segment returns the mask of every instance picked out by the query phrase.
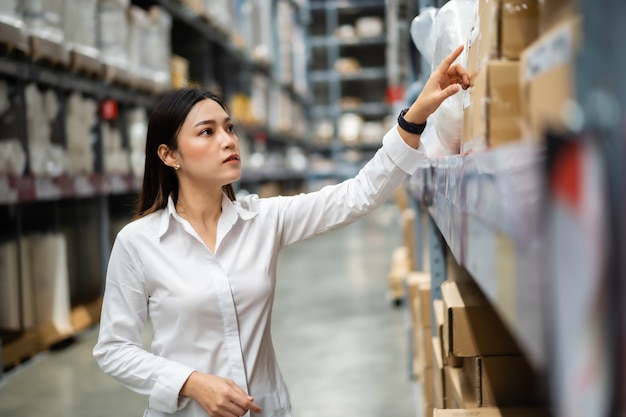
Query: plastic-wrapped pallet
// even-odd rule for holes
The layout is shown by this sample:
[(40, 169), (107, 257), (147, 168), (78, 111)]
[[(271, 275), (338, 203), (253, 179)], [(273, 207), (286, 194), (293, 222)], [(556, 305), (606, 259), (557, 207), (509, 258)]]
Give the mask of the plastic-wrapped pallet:
[(130, 157), (131, 171), (136, 177), (141, 178), (143, 175), (145, 163), (145, 152), (147, 128), (147, 118), (145, 109), (141, 108), (136, 108), (128, 112), (128, 131), (130, 146)]
[(155, 51), (147, 47), (145, 43), (151, 22), (147, 11), (141, 7), (133, 5), (129, 8), (128, 47), (128, 67), (132, 77), (148, 79), (152, 77), (145, 64), (145, 56)]
[(30, 251), (31, 273), (36, 313), (35, 316), (37, 325), (41, 328), (52, 328), (56, 335), (62, 336), (71, 334), (73, 330), (71, 322), (71, 311), (69, 291), (69, 278), (67, 260), (66, 242), (63, 234), (39, 234), (30, 236)]
[(253, 56), (258, 60), (269, 63), (273, 62), (274, 58), (274, 52), (272, 47), (273, 43), (272, 38), (272, 8), (268, 7), (265, 0), (251, 0), (252, 14), (252, 38), (254, 42), (253, 47)]
[(144, 46), (144, 65), (151, 70), (154, 81), (161, 87), (169, 86), (171, 83), (171, 73), (169, 65), (169, 60), (171, 53), (171, 42), (170, 35), (172, 23), (172, 18), (170, 14), (162, 8), (158, 6), (154, 6), (150, 8), (150, 17), (151, 23), (148, 29), (146, 42)]
[(47, 90), (42, 93), (35, 84), (30, 83), (25, 89), (26, 101), (26, 112), (27, 122), (29, 126), (37, 126), (36, 129), (28, 129), (29, 151), (30, 168), (32, 173), (37, 176), (57, 176), (67, 172), (68, 166), (68, 161), (67, 152), (62, 146), (51, 143), (51, 136), (52, 130), (51, 125), (58, 113), (58, 98), (53, 90)]
[[(32, 282), (30, 268), (30, 263), (28, 257), (28, 239), (24, 237), (21, 241), (21, 282), (22, 300), (20, 304), (18, 293), (19, 295), (20, 278), (18, 264), (18, 246), (16, 241), (12, 241), (0, 243), (0, 329), (17, 330), (33, 327), (35, 323)], [(23, 322), (20, 324), (20, 306), (22, 309), (22, 314)]]
[(74, 0), (65, 2), (64, 18), (63, 22), (66, 43), (72, 48), (78, 47), (93, 54), (98, 52), (96, 48), (97, 44), (96, 28), (98, 0)]
[(97, 107), (95, 100), (84, 97), (79, 93), (73, 93), (68, 99), (67, 103), (66, 118), (66, 135), (67, 149), (69, 161), (69, 167), (68, 171), (73, 174), (91, 174), (94, 170), (94, 161), (95, 157), (93, 149), (94, 137), (92, 130), (96, 123), (97, 119), (96, 113)]
[(64, 34), (62, 25), (65, 5), (63, 0), (23, 0), (18, 2), (18, 10), (23, 17), (26, 25), (31, 33), (59, 44), (63, 43), (64, 39)]
[(102, 125), (102, 134), (104, 154), (104, 169), (106, 173), (127, 174), (130, 172), (130, 158), (128, 150), (124, 147), (121, 132), (118, 128), (110, 124), (106, 123)]
[(23, 174), (26, 163), (26, 155), (23, 147), (20, 141), (16, 138), (14, 133), (17, 129), (15, 119), (12, 114), (8, 114), (7, 118), (4, 117), (8, 112), (11, 106), (11, 100), (8, 93), (8, 88), (5, 82), (0, 80), (0, 175), (8, 175), (19, 176)]
[(0, 4), (0, 17), (4, 20), (17, 19), (17, 13), (16, 15), (17, 7), (17, 0), (3, 0)]
[(129, 30), (128, 25), (127, 10), (129, 6), (130, 0), (98, 0), (98, 46), (101, 52), (103, 59), (107, 64), (120, 69), (127, 70), (128, 66), (128, 34)]

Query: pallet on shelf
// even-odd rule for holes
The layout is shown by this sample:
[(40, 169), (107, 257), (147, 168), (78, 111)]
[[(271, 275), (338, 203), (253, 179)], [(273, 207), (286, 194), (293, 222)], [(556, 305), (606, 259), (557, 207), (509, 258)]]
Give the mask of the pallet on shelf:
[(35, 356), (39, 351), (37, 333), (30, 331), (23, 332), (7, 331), (0, 331), (0, 337), (3, 341), (2, 348), (2, 369), (7, 370), (18, 366)]
[(31, 54), (34, 60), (48, 62), (52, 64), (67, 67), (69, 63), (69, 52), (64, 44), (47, 38), (35, 35), (30, 35), (29, 40), (31, 50)]

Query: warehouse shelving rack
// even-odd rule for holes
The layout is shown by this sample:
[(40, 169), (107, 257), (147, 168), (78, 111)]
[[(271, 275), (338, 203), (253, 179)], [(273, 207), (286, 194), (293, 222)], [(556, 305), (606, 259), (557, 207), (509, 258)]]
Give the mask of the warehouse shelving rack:
[[(97, 321), (110, 248), (118, 229), (131, 218), (135, 197), (140, 187), (140, 179), (132, 175), (109, 174), (104, 171), (101, 119), (93, 129), (93, 147), (95, 152), (94, 173), (87, 175), (64, 175), (57, 177), (39, 177), (32, 175), (27, 161), (26, 173), (21, 177), (0, 176), (0, 240), (17, 242), (18, 258), (24, 257), (19, 252), (19, 243), (27, 233), (55, 231), (69, 235), (68, 252), (75, 251), (68, 261), (73, 314), (79, 309), (85, 325), (85, 307), (91, 318), (90, 324)], [(233, 34), (194, 12), (186, 5), (176, 0), (133, 0), (130, 4), (144, 8), (157, 5), (172, 15), (172, 53), (188, 59), (191, 81), (217, 90), (227, 98), (236, 93), (250, 93), (250, 74), (261, 74), (267, 78), (272, 88), (287, 93), (295, 105), (307, 107), (306, 87), (279, 80), (281, 68), (270, 62), (256, 59), (247, 48), (234, 41)], [(60, 63), (33, 58), (27, 48), (14, 48), (13, 43), (2, 44), (0, 55), (0, 79), (7, 81), (10, 87), (18, 137), (28, 155), (27, 131), (33, 127), (27, 125), (25, 109), (25, 85), (33, 82), (41, 88), (54, 90), (60, 97), (60, 111), (54, 126), (54, 140), (64, 144), (64, 124), (65, 98), (71, 93), (76, 92), (99, 101), (115, 100), (120, 108), (118, 123), (125, 136), (122, 140), (128, 144), (126, 111), (138, 107), (149, 111), (157, 101), (161, 91), (134, 85), (123, 79), (105, 79), (103, 75), (74, 70)], [(24, 327), (23, 309), (20, 309), (20, 330), (2, 333), (0, 379), (5, 366), (15, 366), (40, 351), (35, 330)], [(281, 152), (290, 146), (305, 147), (309, 137), (274, 130), (268, 125), (240, 126), (240, 140), (252, 140), (262, 135), (268, 148)], [(256, 171), (244, 170), (241, 183), (251, 189), (262, 183), (276, 182), (299, 188), (306, 174), (286, 168), (276, 167), (271, 169)], [(273, 0), (270, 5), (274, 10), (279, 3), (287, 3), (293, 10), (296, 24), (303, 25), (308, 15), (307, 2), (289, 0)], [(23, 287), (20, 279), (17, 298), (22, 299)], [(280, 45), (272, 44), (271, 48), (278, 54)], [(272, 42), (277, 43), (275, 33)]]
[[(626, 38), (626, 30), (620, 20), (626, 13), (626, 4), (618, 0), (594, 1), (582, 0), (578, 3), (583, 19), (583, 47), (576, 62), (576, 119), (569, 132), (546, 132), (543, 142), (535, 144), (513, 144), (483, 152), (428, 160), (405, 184), (418, 218), (424, 216), (427, 226), (415, 221), (415, 263), (418, 270), (424, 269), (426, 248), (432, 281), (432, 300), (441, 299), (441, 284), (449, 275), (446, 260), (450, 257), (469, 273), (503, 319), (545, 384), (541, 389), (555, 416), (575, 415), (616, 416), (626, 411), (624, 351), (626, 330), (624, 317), (625, 229), (624, 217), (626, 186), (624, 179), (626, 89), (623, 84), (609, 82), (616, 68), (623, 68), (626, 64), (621, 46)], [(564, 185), (566, 195), (574, 189), (579, 203), (592, 204), (597, 210), (578, 213), (564, 209), (562, 203)], [(598, 261), (586, 256), (599, 246), (601, 256)], [(421, 1), (421, 6), (441, 6), (444, 2)], [(598, 262), (596, 270), (587, 269), (589, 259)]]
[[(317, 123), (323, 121), (331, 123), (333, 133), (329, 143), (314, 145), (310, 150), (333, 160), (337, 169), (328, 174), (336, 181), (353, 176), (364, 161), (366, 161), (381, 144), (343, 144), (338, 136), (338, 122), (343, 113), (355, 113), (367, 121), (383, 121), (392, 112), (386, 97), (388, 82), (386, 62), (386, 48), (389, 40), (385, 30), (380, 36), (347, 38), (337, 36), (336, 31), (344, 24), (354, 24), (357, 17), (374, 16), (381, 18), (384, 25), (386, 18), (386, 4), (384, 0), (313, 0), (310, 5), (311, 15), (311, 22), (309, 30), (309, 48), (311, 52), (309, 75), (313, 93), (313, 102), (312, 119)], [(336, 70), (335, 66), (339, 59), (348, 57), (357, 59), (361, 64), (358, 70), (347, 73), (341, 73)], [(341, 107), (341, 98), (353, 97), (362, 101), (354, 106)], [(362, 155), (355, 161), (345, 159), (345, 151)]]

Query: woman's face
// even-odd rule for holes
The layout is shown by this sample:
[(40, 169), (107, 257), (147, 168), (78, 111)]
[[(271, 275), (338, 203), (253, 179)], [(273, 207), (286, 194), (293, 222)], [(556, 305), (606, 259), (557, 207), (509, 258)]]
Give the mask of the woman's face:
[(176, 154), (181, 166), (178, 175), (187, 176), (189, 180), (201, 182), (220, 187), (238, 180), (241, 175), (241, 170), (238, 139), (234, 132), (234, 126), (228, 114), (218, 103), (211, 99), (206, 99), (199, 102), (192, 108), (182, 125), (178, 137), (178, 148)]

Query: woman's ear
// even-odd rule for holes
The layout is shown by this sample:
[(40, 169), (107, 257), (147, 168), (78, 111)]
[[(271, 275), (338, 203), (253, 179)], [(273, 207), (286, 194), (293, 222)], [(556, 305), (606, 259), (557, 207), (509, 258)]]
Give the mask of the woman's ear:
[(176, 169), (180, 168), (180, 165), (173, 151), (165, 144), (160, 144), (157, 151), (159, 157), (165, 165), (170, 167)]

